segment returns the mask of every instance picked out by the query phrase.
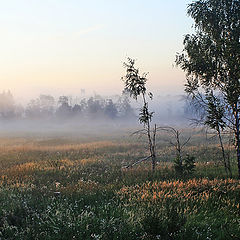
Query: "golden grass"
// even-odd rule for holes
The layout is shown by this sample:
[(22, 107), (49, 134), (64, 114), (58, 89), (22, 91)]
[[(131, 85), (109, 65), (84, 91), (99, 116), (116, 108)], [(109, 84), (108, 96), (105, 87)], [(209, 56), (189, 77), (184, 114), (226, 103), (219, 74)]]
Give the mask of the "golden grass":
[[(212, 196), (216, 196), (216, 193), (223, 194), (230, 194), (234, 192), (240, 192), (240, 180), (231, 179), (227, 179), (223, 180), (219, 179), (210, 180), (205, 178), (201, 179), (195, 179), (195, 178), (184, 182), (180, 180), (170, 181), (163, 181), (147, 182), (143, 184), (127, 187), (123, 187), (118, 193), (121, 199), (127, 199), (134, 202), (146, 202), (165, 201), (168, 199), (176, 199), (179, 201), (183, 202), (191, 200), (196, 201), (205, 201), (209, 200)], [(238, 203), (233, 207), (239, 208), (239, 203)], [(229, 202), (228, 204), (234, 204)]]
[[(107, 141), (98, 141), (96, 142), (85, 143), (73, 144), (66, 144), (55, 146), (40, 146), (35, 143), (29, 143), (25, 145), (23, 144), (7, 146), (8, 145), (0, 145), (0, 151), (3, 152), (16, 151), (20, 152), (37, 151), (47, 152), (56, 151), (63, 151), (87, 149), (93, 150), (95, 149), (108, 148), (112, 148), (121, 146), (122, 147), (126, 147), (133, 146), (133, 144), (123, 143), (120, 144), (115, 142)], [(134, 144), (135, 145), (141, 145), (139, 144)]]

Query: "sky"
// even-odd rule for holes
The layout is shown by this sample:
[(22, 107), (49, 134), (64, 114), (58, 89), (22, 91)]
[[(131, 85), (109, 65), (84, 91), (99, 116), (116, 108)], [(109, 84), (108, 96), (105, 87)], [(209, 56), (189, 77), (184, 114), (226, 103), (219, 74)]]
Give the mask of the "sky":
[(185, 74), (179, 69), (173, 66), (176, 53), (182, 50), (183, 36), (191, 31), (193, 22), (186, 12), (187, 5), (192, 1), (178, 0), (165, 1), (161, 0), (35, 0), (0, 0), (0, 91), (9, 90), (18, 98), (34, 98), (40, 94), (65, 95), (72, 95), (76, 96), (81, 93), (81, 89), (85, 89), (88, 94), (96, 93), (104, 95), (120, 94), (123, 88), (123, 83), (120, 79), (124, 74), (123, 62), (129, 57), (136, 59), (136, 64), (142, 72), (149, 72), (148, 89), (159, 94), (174, 94), (183, 92)]

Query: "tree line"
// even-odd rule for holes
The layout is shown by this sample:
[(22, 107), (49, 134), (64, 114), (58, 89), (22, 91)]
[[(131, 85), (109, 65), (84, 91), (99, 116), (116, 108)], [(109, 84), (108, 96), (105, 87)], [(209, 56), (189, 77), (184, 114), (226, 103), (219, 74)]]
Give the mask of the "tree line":
[(16, 103), (13, 96), (10, 91), (6, 92), (0, 93), (0, 120), (10, 120), (27, 119), (31, 120), (44, 119), (58, 119), (65, 120), (73, 118), (86, 119), (109, 119), (113, 120), (120, 119), (135, 119), (135, 114), (134, 109), (131, 105), (128, 95), (124, 94), (114, 97), (114, 99), (110, 98), (105, 98), (99, 95), (97, 95), (87, 98), (77, 98), (73, 99), (72, 97), (66, 96), (63, 95), (56, 99), (53, 96), (41, 94), (38, 98), (30, 100), (27, 105), (23, 107), (22, 105)]

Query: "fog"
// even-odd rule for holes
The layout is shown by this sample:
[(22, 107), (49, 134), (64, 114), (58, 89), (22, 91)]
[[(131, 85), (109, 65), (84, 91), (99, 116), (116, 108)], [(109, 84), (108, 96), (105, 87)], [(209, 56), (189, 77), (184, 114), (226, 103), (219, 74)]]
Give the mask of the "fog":
[[(80, 96), (64, 96), (54, 97), (50, 95), (42, 94), (24, 104), (16, 101), (10, 91), (0, 93), (0, 130), (2, 135), (13, 135), (13, 136), (25, 134), (53, 135), (89, 135), (96, 136), (104, 134), (113, 134), (120, 131), (129, 131), (129, 129), (136, 129), (141, 127), (138, 120), (138, 112), (141, 107), (141, 100), (137, 101), (133, 100), (126, 94), (110, 96), (102, 96), (95, 94), (92, 96), (86, 96), (83, 89)], [(149, 107), (154, 113), (153, 123), (163, 126), (168, 125), (186, 127), (189, 123), (190, 114), (187, 110), (187, 105), (182, 95), (156, 95), (153, 100), (149, 102)]]

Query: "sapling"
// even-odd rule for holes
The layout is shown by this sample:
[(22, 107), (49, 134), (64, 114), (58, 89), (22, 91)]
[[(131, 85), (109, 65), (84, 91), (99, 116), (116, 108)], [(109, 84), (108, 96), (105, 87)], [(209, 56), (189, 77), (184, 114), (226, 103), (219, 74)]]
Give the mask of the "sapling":
[(143, 125), (143, 129), (134, 133), (142, 133), (147, 135), (149, 155), (146, 157), (132, 164), (127, 166), (127, 168), (133, 166), (149, 159), (151, 159), (152, 165), (152, 171), (154, 171), (156, 166), (156, 135), (157, 129), (156, 124), (151, 124), (154, 112), (149, 111), (148, 99), (153, 100), (153, 94), (147, 91), (146, 85), (147, 79), (147, 72), (140, 75), (139, 71), (135, 66), (135, 60), (128, 57), (127, 62), (124, 62), (124, 66), (126, 69), (126, 75), (122, 79), (124, 82), (124, 92), (128, 92), (131, 97), (137, 101), (140, 97), (142, 100), (142, 106), (139, 111), (139, 122)]

